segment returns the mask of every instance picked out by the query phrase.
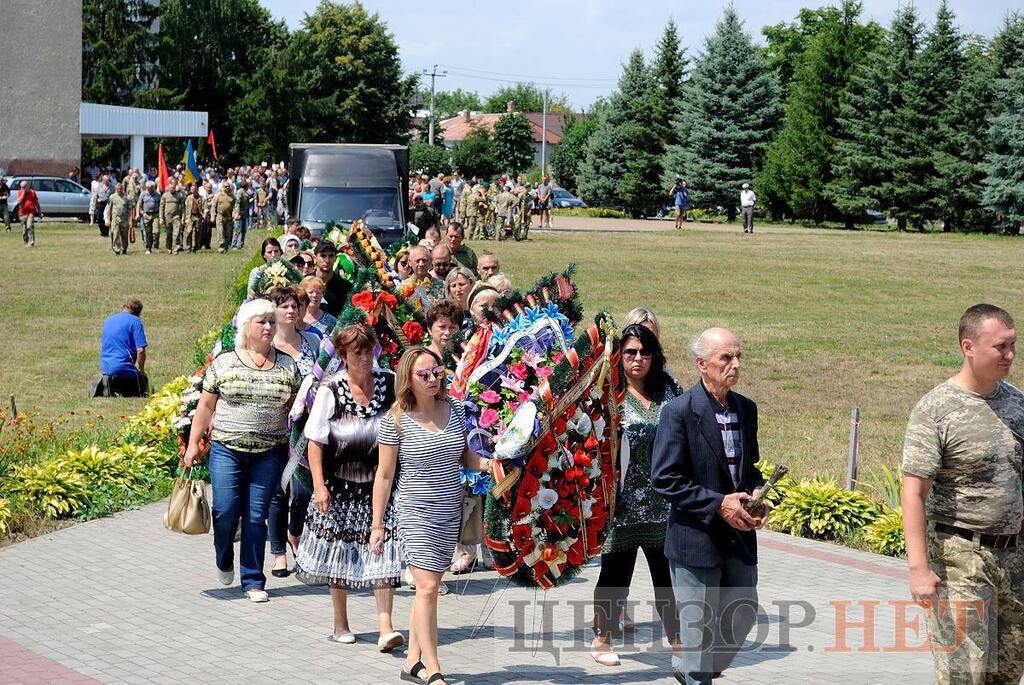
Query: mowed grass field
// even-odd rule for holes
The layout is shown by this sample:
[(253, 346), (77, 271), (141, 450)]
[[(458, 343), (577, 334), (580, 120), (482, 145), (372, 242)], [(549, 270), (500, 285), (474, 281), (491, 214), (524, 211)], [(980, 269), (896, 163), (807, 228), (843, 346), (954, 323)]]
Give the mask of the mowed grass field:
[[(5, 255), (0, 272), (0, 347), (5, 358), (0, 367), (0, 402), (6, 407), (9, 394), (15, 394), (19, 411), (38, 412), (40, 420), (74, 412), (80, 417), (84, 410), (108, 417), (131, 413), (142, 406), (144, 399), (88, 399), (87, 394), (91, 380), (98, 376), (98, 359), (101, 325), (105, 317), (118, 311), (127, 298), (137, 297), (145, 304), (142, 316), (149, 342), (147, 368), (152, 387), (156, 388), (174, 377), (192, 372), (193, 342), (197, 336), (222, 323), (229, 310), (229, 287), (242, 263), (252, 255), (251, 250), (220, 255), (215, 251), (194, 255), (144, 254), (138, 242), (132, 245), (128, 256), (116, 257), (110, 249), (109, 239), (99, 237), (97, 227), (74, 223), (49, 223), (36, 227), (36, 247), (24, 247), (18, 225), (9, 233), (0, 230), (0, 244)], [(262, 235), (251, 235), (246, 241), (256, 250)]]
[[(861, 406), (861, 478), (870, 482), (873, 469), (898, 462), (907, 413), (921, 394), (953, 373), (959, 364), (955, 323), (965, 307), (981, 301), (996, 303), (1024, 318), (1019, 302), (1024, 283), (1019, 265), (1024, 257), (1024, 241), (999, 237), (792, 229), (743, 234), (738, 229), (689, 224), (686, 230), (676, 233), (660, 222), (650, 222), (657, 232), (533, 232), (528, 243), (471, 242), (475, 250), (496, 249), (504, 270), (518, 287), (527, 287), (541, 274), (577, 262), (577, 282), (589, 316), (606, 309), (620, 322), (628, 309), (642, 304), (658, 312), (670, 365), (683, 384), (697, 380), (685, 350), (687, 338), (708, 326), (721, 325), (735, 329), (743, 345), (743, 367), (739, 390), (759, 403), (762, 457), (789, 465), (799, 475), (844, 475), (851, 407)], [(0, 233), (7, 257), (0, 271), (3, 362), (0, 366), (0, 400), (14, 392), (20, 408), (54, 416), (87, 409), (110, 416), (133, 412), (143, 401), (86, 399), (89, 380), (96, 376), (100, 325), (128, 296), (140, 297), (150, 346), (148, 367), (154, 387), (191, 370), (194, 338), (223, 322), (229, 306), (229, 285), (262, 236), (253, 233), (246, 253), (167, 256), (138, 254), (116, 259), (94, 228), (76, 224), (46, 224), (39, 229), (36, 248), (24, 248), (19, 233)], [(1010, 381), (1024, 382), (1019, 365)]]
[[(497, 248), (503, 268), (517, 286), (527, 284), (543, 272), (572, 261), (578, 264), (577, 280), (589, 316), (604, 308), (619, 321), (633, 306), (647, 306), (658, 314), (669, 364), (683, 384), (690, 385), (698, 378), (685, 349), (689, 337), (712, 325), (726, 326), (737, 332), (744, 350), (739, 391), (754, 399), (759, 407), (761, 457), (789, 465), (796, 474), (845, 476), (851, 408), (861, 407), (861, 479), (870, 482), (879, 465), (898, 465), (907, 414), (922, 394), (955, 372), (961, 362), (955, 334), (958, 318), (966, 307), (979, 302), (997, 303), (1022, 319), (1024, 241), (1006, 237), (794, 229), (744, 235), (740, 229), (688, 225), (687, 230), (650, 233), (534, 233), (526, 244), (503, 243)], [(1010, 380), (1017, 384), (1024, 380), (1024, 364), (1018, 363)]]

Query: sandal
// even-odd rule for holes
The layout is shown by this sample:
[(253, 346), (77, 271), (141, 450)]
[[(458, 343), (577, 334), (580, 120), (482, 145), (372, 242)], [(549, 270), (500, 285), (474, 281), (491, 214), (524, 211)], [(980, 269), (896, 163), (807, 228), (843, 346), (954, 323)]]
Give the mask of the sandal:
[(421, 661), (417, 661), (408, 672), (403, 668), (400, 673), (400, 679), (407, 682), (421, 683), (422, 679), (420, 673), (425, 670), (425, 666)]
[(468, 554), (464, 554), (454, 563), (450, 567), (451, 572), (455, 575), (466, 573), (470, 573), (474, 571), (477, 564), (477, 560), (475, 557)]
[(447, 679), (442, 672), (437, 672), (432, 675), (426, 680), (426, 685), (440, 681), (444, 681), (447, 685)]

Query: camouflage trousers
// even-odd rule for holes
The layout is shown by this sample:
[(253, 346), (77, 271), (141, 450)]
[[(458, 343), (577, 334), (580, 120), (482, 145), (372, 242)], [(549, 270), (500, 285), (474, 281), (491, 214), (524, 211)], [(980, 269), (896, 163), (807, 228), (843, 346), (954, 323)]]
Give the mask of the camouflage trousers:
[(177, 253), (182, 249), (183, 229), (182, 217), (179, 215), (175, 215), (168, 218), (164, 223), (165, 241), (165, 249), (169, 252)]
[(929, 612), (929, 631), (936, 672), (936, 682), (940, 685), (1017, 685), (1024, 674), (1024, 547), (999, 550), (983, 546), (976, 541), (937, 532), (930, 526), (927, 535), (929, 566), (941, 580), (939, 606)]
[(480, 237), (481, 224), (479, 216), (471, 215), (467, 215), (464, 221), (464, 225), (466, 237), (470, 239), (476, 239)]

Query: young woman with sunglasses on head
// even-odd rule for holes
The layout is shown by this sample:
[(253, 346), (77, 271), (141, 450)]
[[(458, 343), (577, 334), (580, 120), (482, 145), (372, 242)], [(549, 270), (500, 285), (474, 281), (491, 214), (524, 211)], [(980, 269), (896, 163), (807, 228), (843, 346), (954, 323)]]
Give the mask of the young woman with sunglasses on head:
[(623, 330), (620, 346), (619, 377), (626, 396), (619, 410), (623, 432), (620, 468), (620, 487), (614, 519), (603, 549), (600, 575), (594, 591), (594, 638), (590, 655), (601, 665), (614, 666), (621, 662), (612, 647), (612, 638), (620, 633), (619, 617), (623, 614), (638, 550), (643, 549), (655, 589), (657, 608), (670, 644), (678, 644), (679, 621), (672, 592), (668, 561), (664, 555), (665, 532), (669, 513), (669, 504), (654, 492), (651, 482), (651, 454), (662, 407), (680, 393), (676, 381), (665, 371), (665, 358), (657, 336), (646, 326), (634, 323)]
[(385, 535), (384, 518), (397, 470), (398, 475), (396, 505), (402, 552), (415, 580), (416, 593), (409, 623), (409, 643), (406, 662), (401, 674), (403, 681), (442, 685), (449, 684), (441, 672), (437, 654), (437, 597), (442, 575), (449, 567), (459, 536), (462, 514), (463, 489), (459, 472), (460, 466), (492, 473), (491, 460), (481, 458), (468, 448), (465, 432), (465, 417), (462, 405), (447, 396), (445, 379), (446, 371), (438, 355), (426, 348), (411, 348), (400, 359), (396, 375), (396, 401), (379, 428), (379, 463), (374, 484), (370, 547), (377, 555), (383, 552)]

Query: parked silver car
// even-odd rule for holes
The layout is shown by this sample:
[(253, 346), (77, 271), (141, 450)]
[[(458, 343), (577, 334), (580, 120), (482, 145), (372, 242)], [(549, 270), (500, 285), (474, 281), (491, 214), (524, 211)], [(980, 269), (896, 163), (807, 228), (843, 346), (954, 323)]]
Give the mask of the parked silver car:
[(69, 216), (77, 217), (86, 222), (89, 217), (90, 191), (77, 183), (65, 178), (38, 176), (13, 176), (5, 178), (11, 189), (11, 195), (8, 201), (8, 208), (15, 217), (18, 195), (22, 181), (28, 181), (37, 194), (42, 214), (47, 217)]

